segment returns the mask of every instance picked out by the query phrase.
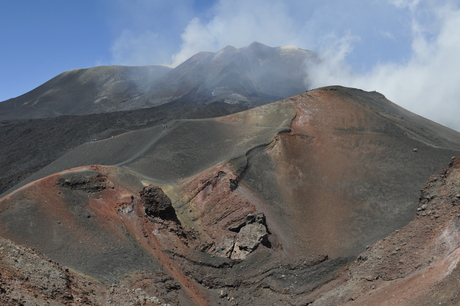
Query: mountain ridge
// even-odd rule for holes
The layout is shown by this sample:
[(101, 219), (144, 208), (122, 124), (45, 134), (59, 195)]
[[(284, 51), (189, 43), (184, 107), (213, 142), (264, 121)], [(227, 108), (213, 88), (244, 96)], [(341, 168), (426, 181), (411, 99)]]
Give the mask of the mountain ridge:
[(251, 107), (279, 100), (303, 92), (309, 88), (305, 83), (305, 69), (298, 67), (304, 67), (306, 61), (316, 56), (315, 52), (297, 49), (282, 53), (280, 47), (272, 48), (259, 43), (253, 43), (240, 49), (226, 47), (218, 52), (198, 53), (174, 68), (159, 65), (149, 66), (100, 66), (84, 69), (75, 69), (64, 72), (25, 94), (0, 103), (0, 120), (24, 119), (53, 117), (63, 115), (81, 115), (148, 108), (176, 101), (180, 101), (198, 104), (207, 104), (220, 101), (227, 103), (242, 104)]
[[(171, 288), (159, 297), (169, 302), (197, 305), (244, 303), (251, 299), (261, 304), (276, 300), (281, 303), (306, 304), (328, 298), (332, 306), (338, 301), (337, 294), (350, 295), (344, 275), (348, 269), (355, 269), (355, 261), (371, 245), (410, 224), (420, 211), (420, 187), (431, 174), (451, 161), (451, 157), (460, 153), (460, 133), (432, 123), (393, 104), (381, 94), (334, 86), (314, 90), (273, 103), (217, 118), (175, 121), (85, 144), (67, 153), (29, 179), (30, 183), (0, 198), (1, 236), (16, 243), (32, 247), (59, 264), (93, 278), (103, 286), (124, 284), (132, 289), (151, 275), (163, 275), (170, 280)], [(158, 293), (157, 286), (150, 283), (140, 289)], [(329, 284), (343, 281), (344, 285), (327, 289)], [(317, 290), (329, 293), (321, 299)], [(142, 260), (132, 260), (132, 253)], [(122, 250), (123, 256), (114, 250)]]

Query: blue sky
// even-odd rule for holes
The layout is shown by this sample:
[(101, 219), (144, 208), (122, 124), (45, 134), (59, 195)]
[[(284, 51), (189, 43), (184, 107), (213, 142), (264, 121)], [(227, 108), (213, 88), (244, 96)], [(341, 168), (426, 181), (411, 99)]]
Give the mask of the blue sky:
[(310, 69), (309, 77), (315, 86), (338, 84), (379, 91), (396, 103), (410, 110), (460, 130), (459, 119), (454, 114), (460, 113), (459, 71), (460, 37), (460, 8), (457, 0), (214, 0), (95, 0), (89, 1), (63, 0), (19, 0), (5, 2), (0, 9), (0, 101), (20, 95), (36, 87), (62, 72), (72, 69), (112, 64), (133, 65), (165, 64), (176, 65), (199, 51), (217, 51), (227, 45), (242, 47), (256, 41), (272, 46), (292, 45), (320, 52), (323, 56), (323, 63)]

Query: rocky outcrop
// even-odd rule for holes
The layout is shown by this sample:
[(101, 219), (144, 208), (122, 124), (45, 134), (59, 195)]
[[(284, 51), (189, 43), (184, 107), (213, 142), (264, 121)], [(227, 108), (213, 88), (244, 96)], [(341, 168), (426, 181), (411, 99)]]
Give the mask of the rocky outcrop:
[(255, 215), (251, 214), (247, 216), (247, 219), (245, 223), (241, 228), (235, 238), (235, 242), (232, 253), (230, 257), (233, 259), (244, 259), (252, 252), (257, 249), (260, 244), (267, 244), (268, 240), (268, 231), (265, 222), (265, 215), (262, 213)]
[(228, 163), (224, 163), (198, 175), (184, 188), (185, 195), (179, 202), (178, 206), (182, 206), (181, 217), (185, 221), (184, 226), (194, 224), (190, 231), (200, 244), (196, 246), (198, 250), (224, 258), (242, 260), (257, 249), (261, 244), (268, 249), (272, 247), (271, 239), (276, 242), (276, 237), (270, 233), (267, 226), (265, 214), (257, 211), (256, 207), (250, 203), (245, 193), (249, 192), (245, 186), (238, 183), (239, 177), (236, 171), (229, 167)]
[(150, 185), (144, 187), (140, 194), (140, 199), (143, 205), (146, 215), (152, 217), (156, 217), (165, 220), (178, 221), (176, 213), (169, 198), (163, 191), (160, 187), (154, 185)]
[(252, 214), (253, 213), (247, 215), (246, 220), (236, 225), (229, 227), (229, 231), (236, 232), (237, 234), (232, 236), (228, 235), (223, 236), (220, 243), (217, 246), (214, 252), (218, 256), (242, 260), (246, 258), (251, 253), (257, 249), (260, 244), (262, 244), (268, 247), (270, 246), (268, 239), (269, 232), (266, 225), (266, 219), (264, 213)]
[(101, 174), (95, 171), (85, 169), (85, 170), (66, 173), (62, 174), (56, 185), (58, 188), (74, 190), (80, 190), (85, 191), (89, 193), (99, 192), (107, 188), (112, 186), (108, 185), (107, 176)]

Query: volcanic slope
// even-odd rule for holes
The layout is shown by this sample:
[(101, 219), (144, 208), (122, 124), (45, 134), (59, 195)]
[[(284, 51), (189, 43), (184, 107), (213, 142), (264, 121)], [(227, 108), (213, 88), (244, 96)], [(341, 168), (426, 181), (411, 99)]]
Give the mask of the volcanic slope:
[(230, 104), (222, 102), (217, 102), (207, 105), (175, 101), (151, 108), (128, 111), (96, 114), (77, 116), (63, 116), (48, 118), (4, 121), (0, 122), (0, 157), (0, 194), (4, 192), (37, 171), (71, 150), (89, 141), (105, 139), (130, 131), (142, 129), (166, 123), (172, 119), (191, 118), (209, 118), (226, 115), (248, 109), (248, 107), (240, 104)]
[(312, 301), (312, 292), (323, 285), (332, 286), (349, 261), (371, 244), (409, 223), (417, 211), (420, 188), (430, 175), (445, 166), (460, 150), (460, 134), (413, 114), (395, 105), (379, 94), (341, 87), (329, 87), (315, 90), (271, 104), (228, 116), (203, 120), (176, 120), (163, 125), (119, 135), (115, 137), (82, 145), (33, 175), (12, 190), (0, 200), (0, 235), (14, 242), (34, 248), (58, 263), (103, 283), (126, 283), (133, 288), (153, 275), (162, 275), (171, 280), (168, 301), (196, 304), (246, 304), (251, 297), (258, 304), (300, 305)]
[(153, 66), (101, 66), (84, 69), (76, 69), (65, 72), (25, 94), (0, 103), (0, 121), (22, 119), (54, 117), (64, 115), (80, 115), (148, 108), (175, 101), (202, 104), (221, 102), (251, 106), (261, 105), (304, 92), (309, 87), (305, 83), (307, 61), (316, 58), (316, 53), (295, 47), (271, 47), (256, 42), (239, 49), (228, 46), (216, 53), (210, 52), (200, 52), (174, 68), (159, 65)]
[(64, 115), (79, 115), (95, 113), (101, 113), (133, 109), (133, 100), (137, 99), (145, 93), (152, 85), (157, 83), (172, 68), (158, 66), (99, 66), (86, 69), (73, 69), (60, 74), (47, 82), (19, 97), (10, 99), (0, 103), (0, 120), (9, 120), (54, 117)]
[(337, 287), (322, 288), (311, 297), (311, 305), (331, 306), (336, 305), (424, 305), (458, 305), (460, 301), (458, 289), (458, 281), (460, 274), (459, 264), (460, 258), (459, 239), (460, 213), (459, 209), (460, 199), (460, 156), (450, 162), (449, 167), (434, 174), (423, 186), (415, 219), (406, 226), (392, 233), (385, 238), (368, 247), (366, 251), (359, 255), (336, 280)]
[(161, 124), (173, 119), (188, 118), (209, 118), (225, 115), (278, 100), (304, 92), (309, 87), (304, 82), (306, 70), (305, 63), (317, 57), (314, 52), (294, 47), (271, 47), (255, 42), (248, 46), (239, 49), (229, 46), (216, 53), (206, 52), (197, 54), (174, 69), (163, 66), (128, 67), (124, 66), (101, 66), (85, 69), (76, 69), (65, 72), (24, 95), (0, 103), (0, 167), (0, 194), (75, 147), (92, 139), (103, 139), (129, 131)]

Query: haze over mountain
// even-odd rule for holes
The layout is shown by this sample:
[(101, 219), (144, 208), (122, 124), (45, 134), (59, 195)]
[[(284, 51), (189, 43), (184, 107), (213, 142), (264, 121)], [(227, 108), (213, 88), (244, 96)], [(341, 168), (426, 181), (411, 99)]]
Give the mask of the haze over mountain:
[(317, 53), (293, 47), (270, 47), (254, 41), (250, 46), (238, 49), (229, 46), (216, 53), (202, 52), (195, 55), (174, 69), (163, 66), (142, 66), (138, 67), (116, 66), (100, 66), (87, 69), (75, 69), (63, 73), (24, 95), (0, 103), (0, 120), (5, 120), (53, 117), (63, 115), (79, 115), (131, 110), (151, 107), (175, 101), (183, 101), (206, 104), (219, 101), (231, 104), (237, 103), (252, 106), (260, 105), (298, 94), (308, 89), (305, 82), (306, 74), (305, 70), (307, 61), (315, 57)]
[(406, 0), (391, 0), (343, 2), (339, 0), (321, 1), (277, 0), (214, 0), (200, 1), (178, 0), (173, 3), (166, 0), (147, 1), (103, 0), (81, 3), (68, 2), (39, 4), (29, 0), (27, 5), (12, 3), (1, 11), (2, 35), (6, 46), (0, 58), (0, 101), (16, 97), (36, 87), (62, 72), (75, 68), (86, 68), (98, 65), (136, 65), (169, 64), (175, 67), (200, 51), (216, 52), (229, 45), (239, 48), (249, 45), (253, 41), (260, 41), (271, 46), (295, 45), (303, 49), (318, 51), (323, 60), (314, 76), (312, 88), (334, 85), (338, 85), (380, 92), (406, 109), (454, 129), (460, 130), (460, 122), (456, 115), (460, 110), (460, 104), (456, 103), (460, 88), (451, 84), (460, 83), (459, 62), (460, 42), (457, 34), (460, 21), (460, 3), (455, 0), (422, 1)]

